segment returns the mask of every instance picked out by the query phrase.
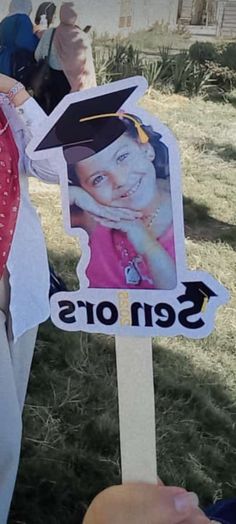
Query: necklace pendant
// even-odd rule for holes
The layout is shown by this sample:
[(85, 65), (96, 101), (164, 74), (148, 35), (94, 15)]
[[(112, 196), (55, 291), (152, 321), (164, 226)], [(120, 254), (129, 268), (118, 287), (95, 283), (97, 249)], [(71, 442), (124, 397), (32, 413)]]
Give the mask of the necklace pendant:
[(126, 266), (124, 270), (125, 272), (125, 276), (126, 284), (129, 285), (139, 285), (141, 280), (141, 277), (133, 261), (131, 261), (127, 267)]

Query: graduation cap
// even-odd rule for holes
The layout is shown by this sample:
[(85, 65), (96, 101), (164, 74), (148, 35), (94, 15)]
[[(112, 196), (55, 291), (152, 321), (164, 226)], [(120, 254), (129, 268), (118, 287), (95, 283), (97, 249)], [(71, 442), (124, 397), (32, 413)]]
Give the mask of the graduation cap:
[(68, 164), (74, 164), (79, 161), (90, 157), (104, 149), (111, 144), (123, 134), (127, 129), (125, 125), (124, 118), (132, 121), (142, 144), (148, 142), (148, 137), (139, 121), (132, 116), (121, 111), (122, 106), (136, 89), (137, 85), (132, 86), (85, 100), (81, 100), (70, 104), (51, 129), (38, 145), (35, 151), (39, 151), (59, 147), (63, 147), (64, 156)]
[(210, 289), (208, 285), (201, 281), (193, 281), (189, 282), (183, 282), (183, 284), (186, 288), (186, 291), (190, 293), (199, 293), (203, 295), (205, 297), (209, 299), (211, 298), (209, 297), (217, 296), (215, 292), (211, 289)]
[(201, 281), (193, 281), (189, 282), (183, 282), (183, 284), (186, 288), (186, 290), (185, 295), (183, 295), (178, 299), (181, 303), (188, 299), (189, 300), (199, 304), (201, 310), (204, 311), (205, 308), (207, 304), (211, 297), (216, 297), (217, 295), (210, 287), (203, 282)]

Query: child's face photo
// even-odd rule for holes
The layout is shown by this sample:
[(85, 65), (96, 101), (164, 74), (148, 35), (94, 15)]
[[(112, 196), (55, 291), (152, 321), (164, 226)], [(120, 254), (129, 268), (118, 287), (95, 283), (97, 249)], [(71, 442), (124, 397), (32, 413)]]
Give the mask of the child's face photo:
[(151, 201), (156, 190), (156, 174), (153, 162), (155, 155), (154, 150), (150, 143), (142, 144), (130, 137), (127, 132), (120, 137), (108, 147), (90, 158), (81, 161), (76, 164), (76, 174), (81, 187), (91, 195), (98, 203), (109, 206), (137, 210), (144, 209)]
[[(89, 238), (90, 258), (86, 271), (86, 276), (91, 288), (134, 289), (174, 289), (176, 285), (176, 269), (175, 246), (168, 146), (162, 139), (162, 135), (148, 122), (144, 123), (140, 117), (132, 113), (127, 115), (125, 125), (122, 125), (119, 137), (112, 140), (113, 128), (100, 128), (101, 138), (97, 126), (88, 143), (88, 147), (84, 147), (82, 140), (72, 152), (70, 167), (68, 171), (68, 187), (71, 227), (85, 230)], [(110, 143), (101, 149), (103, 132), (105, 143)], [(113, 125), (120, 125), (118, 118)], [(108, 271), (103, 270), (106, 264)]]

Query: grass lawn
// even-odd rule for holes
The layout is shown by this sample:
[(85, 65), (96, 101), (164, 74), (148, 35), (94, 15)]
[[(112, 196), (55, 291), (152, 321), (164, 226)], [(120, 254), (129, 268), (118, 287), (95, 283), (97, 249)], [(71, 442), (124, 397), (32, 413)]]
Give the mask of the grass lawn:
[[(236, 496), (236, 364), (235, 343), (236, 323), (235, 306), (236, 186), (235, 181), (236, 159), (236, 133), (235, 110), (232, 106), (175, 96), (166, 96), (154, 92), (143, 100), (143, 106), (157, 115), (170, 126), (180, 141), (184, 171), (183, 178), (187, 250), (189, 266), (194, 269), (200, 268), (210, 272), (231, 291), (232, 298), (229, 304), (218, 311), (215, 331), (208, 339), (197, 341), (180, 338), (153, 339), (156, 400), (156, 414), (158, 473), (165, 482), (184, 486), (199, 493), (202, 505), (221, 497)], [(21, 461), (9, 524), (73, 524), (81, 522), (84, 509), (95, 494), (107, 485), (120, 482), (119, 440), (114, 338), (100, 335), (70, 334), (59, 331), (48, 322), (41, 327), (34, 359), (24, 415), (24, 434)], [(50, 256), (57, 270), (72, 289), (77, 287), (75, 271), (79, 250), (75, 240), (64, 235), (60, 212), (59, 190), (32, 180), (31, 185), (32, 197), (41, 214)]]

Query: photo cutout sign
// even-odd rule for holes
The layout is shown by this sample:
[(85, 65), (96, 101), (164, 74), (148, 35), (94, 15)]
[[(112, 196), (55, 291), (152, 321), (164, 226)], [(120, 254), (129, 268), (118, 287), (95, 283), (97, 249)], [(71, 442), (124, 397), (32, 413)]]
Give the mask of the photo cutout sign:
[(78, 237), (82, 254), (78, 263), (78, 290), (55, 293), (51, 299), (51, 313), (54, 324), (63, 330), (94, 332), (130, 336), (167, 336), (182, 335), (195, 338), (207, 336), (213, 329), (216, 308), (228, 300), (228, 291), (209, 274), (199, 271), (188, 271), (186, 264), (180, 160), (178, 144), (169, 129), (159, 121), (157, 117), (146, 112), (137, 105), (148, 87), (144, 77), (134, 77), (88, 90), (67, 95), (49, 117), (45, 118), (37, 133), (28, 146), (28, 154), (33, 160), (52, 156), (57, 163), (61, 187), (63, 215), (66, 233)]

